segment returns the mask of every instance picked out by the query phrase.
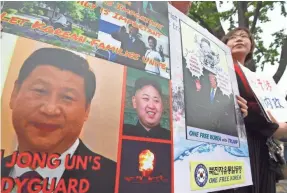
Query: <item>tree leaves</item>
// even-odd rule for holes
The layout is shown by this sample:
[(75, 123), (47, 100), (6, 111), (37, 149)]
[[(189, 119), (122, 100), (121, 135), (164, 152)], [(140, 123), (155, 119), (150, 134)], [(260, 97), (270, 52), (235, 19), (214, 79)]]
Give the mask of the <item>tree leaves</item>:
[[(252, 28), (252, 33), (255, 39), (256, 45), (254, 56), (254, 60), (256, 64), (261, 64), (261, 68), (263, 71), (265, 63), (269, 63), (272, 65), (279, 62), (279, 54), (277, 50), (282, 46), (283, 40), (287, 38), (286, 33), (280, 29), (272, 35), (274, 37), (274, 41), (270, 43), (270, 45), (266, 47), (263, 42), (264, 42), (264, 37), (262, 36), (263, 30), (259, 24), (265, 23), (270, 21), (270, 18), (268, 16), (268, 11), (273, 10), (275, 5), (280, 5), (281, 10), (281, 14), (286, 17), (287, 16), (286, 7), (286, 2), (282, 1), (248, 1), (243, 3), (234, 1), (231, 9), (224, 11), (219, 13), (217, 9), (216, 4), (213, 0), (209, 2), (193, 2), (188, 16), (195, 21), (205, 28), (211, 33), (220, 39), (225, 33), (222, 29), (221, 21), (229, 21), (230, 25), (228, 31), (238, 26), (238, 21), (235, 21), (234, 18), (241, 20), (241, 25)], [(222, 6), (226, 2), (220, 1), (218, 6)], [(245, 10), (244, 14), (240, 14), (238, 13), (243, 10)], [(238, 18), (238, 14), (240, 17)]]
[(280, 1), (281, 5), (281, 14), (286, 17), (287, 15), (286, 8), (285, 10), (286, 1)]

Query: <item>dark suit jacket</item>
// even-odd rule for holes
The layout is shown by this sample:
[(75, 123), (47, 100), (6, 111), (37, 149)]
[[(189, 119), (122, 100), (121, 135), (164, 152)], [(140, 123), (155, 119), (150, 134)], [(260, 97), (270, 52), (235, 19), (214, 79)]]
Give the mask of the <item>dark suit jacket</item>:
[(234, 136), (238, 136), (236, 127), (235, 116), (234, 101), (231, 100), (232, 96), (230, 98), (224, 95), (220, 89), (221, 88), (217, 88), (212, 104), (210, 100), (210, 95), (211, 89), (208, 77), (209, 72), (206, 70), (203, 71), (204, 76), (200, 77), (200, 80), (202, 87), (200, 91), (196, 91), (196, 86), (195, 82), (196, 78), (192, 76), (188, 69), (186, 68), (184, 63), (183, 69), (184, 77), (184, 90), (185, 100), (186, 116), (186, 120), (187, 126), (195, 127)]
[(213, 101), (212, 103), (210, 99), (211, 87), (210, 87), (203, 92), (205, 103), (205, 107), (208, 108), (208, 122), (212, 127), (213, 131), (233, 136), (238, 136), (236, 125), (235, 105), (233, 97), (234, 97), (232, 93), (228, 98), (228, 96), (223, 94), (223, 93), (219, 87), (217, 87), (214, 97)]
[[(206, 104), (205, 100), (203, 100), (202, 96), (203, 96), (201, 92), (197, 91), (196, 90), (195, 82), (196, 78), (192, 76), (188, 69), (186, 67), (185, 58), (183, 58), (183, 68), (184, 88), (184, 98), (185, 102), (186, 118), (186, 122), (187, 126), (195, 127), (204, 129), (208, 127), (208, 125), (206, 121), (208, 117), (207, 111), (208, 113), (208, 108), (204, 106)], [(204, 77), (202, 77), (200, 81), (202, 85), (206, 85), (204, 80), (203, 82)]]
[(159, 125), (153, 128), (149, 131), (147, 131), (138, 121), (137, 125), (125, 124), (124, 123), (123, 133), (124, 135), (131, 136), (144, 137), (148, 138), (152, 138), (161, 139), (170, 140), (171, 137), (170, 132), (169, 130), (163, 128)]
[(113, 38), (121, 42), (121, 47), (125, 53), (125, 51), (127, 51), (136, 53), (140, 55), (140, 56), (139, 60), (133, 60), (123, 56), (118, 55), (117, 58), (117, 62), (122, 64), (137, 68), (138, 69), (144, 70), (145, 69), (145, 65), (142, 61), (142, 56), (144, 56), (146, 52), (146, 47), (143, 41), (138, 38), (135, 38), (135, 40), (132, 44), (130, 41), (131, 41), (128, 33), (124, 32), (115, 32), (110, 35), (113, 37)]
[(219, 119), (221, 114), (225, 113), (224, 112), (223, 106), (224, 96), (222, 92), (219, 87), (216, 88), (216, 92), (214, 93), (214, 97), (212, 102), (210, 98), (211, 91), (211, 87), (208, 85), (207, 85), (200, 91), (201, 97), (201, 99), (205, 108), (205, 113), (207, 117), (207, 118), (205, 121), (209, 124), (209, 128), (213, 130), (211, 131), (215, 131), (219, 129), (220, 125), (220, 121)]
[(233, 136), (238, 136), (236, 125), (235, 105), (234, 103), (233, 94), (229, 97), (225, 95), (223, 95), (223, 92), (219, 89), (221, 88), (217, 88), (214, 98), (213, 103), (209, 102), (210, 108), (210, 113), (212, 124), (215, 130), (214, 131), (225, 134)]
[[(80, 140), (79, 146), (77, 148), (74, 154), (74, 155), (81, 156), (90, 156), (94, 157), (96, 156), (100, 156), (101, 158), (100, 162), (101, 168), (100, 170), (95, 171), (91, 169), (92, 164), (91, 162), (89, 166), (88, 164), (87, 170), (65, 170), (61, 178), (65, 180), (66, 186), (68, 188), (69, 178), (74, 178), (78, 180), (82, 179), (86, 178), (85, 179), (89, 180), (90, 186), (88, 193), (114, 193), (115, 185), (116, 167), (116, 163), (113, 161), (100, 155), (93, 152), (85, 146), (83, 142)], [(11, 156), (8, 156), (1, 160), (1, 177), (9, 177), (12, 168), (7, 168), (5, 167), (5, 163), (9, 162), (11, 160)]]

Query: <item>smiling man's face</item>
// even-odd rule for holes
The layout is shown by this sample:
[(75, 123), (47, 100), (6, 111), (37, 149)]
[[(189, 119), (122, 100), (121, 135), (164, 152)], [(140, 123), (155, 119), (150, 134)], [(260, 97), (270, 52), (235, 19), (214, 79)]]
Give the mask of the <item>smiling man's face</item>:
[(89, 105), (87, 108), (86, 103), (84, 81), (82, 77), (70, 71), (60, 69), (50, 65), (40, 65), (33, 70), (23, 82), (20, 86), (16, 82), (10, 101), (10, 107), (12, 110), (12, 117), (14, 128), (18, 137), (19, 151), (43, 152), (52, 153), (61, 153), (67, 150), (75, 141), (79, 136), (84, 123), (88, 116), (89, 110)]
[(147, 128), (150, 129), (153, 127), (157, 126), (160, 122), (163, 110), (162, 98), (161, 97), (160, 93), (154, 87), (150, 85), (146, 85), (137, 91), (135, 95), (132, 100), (134, 109), (137, 111), (137, 114), (142, 125)]

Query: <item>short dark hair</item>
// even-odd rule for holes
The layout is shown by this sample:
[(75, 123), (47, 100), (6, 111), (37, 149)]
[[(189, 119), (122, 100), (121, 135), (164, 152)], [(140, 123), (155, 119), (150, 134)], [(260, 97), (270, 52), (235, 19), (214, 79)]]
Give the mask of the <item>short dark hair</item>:
[(142, 78), (138, 78), (135, 82), (134, 91), (134, 95), (135, 95), (137, 91), (141, 89), (145, 86), (149, 85), (154, 87), (159, 93), (162, 97), (162, 90), (160, 84), (155, 80), (150, 78), (144, 77), (140, 77)]
[(96, 87), (96, 78), (94, 73), (90, 70), (88, 62), (83, 58), (69, 51), (63, 49), (55, 48), (41, 48), (32, 53), (24, 62), (21, 68), (18, 76), (17, 83), (21, 86), (24, 81), (29, 75), (37, 66), (44, 65), (50, 65), (58, 68), (62, 70), (67, 70), (72, 72), (80, 76), (84, 79), (85, 89), (86, 100), (86, 104), (89, 105), (91, 101), (94, 96)]
[(213, 75), (215, 79), (216, 83), (216, 86), (218, 84), (216, 74), (212, 72), (211, 73), (210, 71), (208, 76)]
[(148, 39), (148, 41), (151, 40), (154, 42), (155, 48), (157, 46), (157, 42), (156, 38), (152, 37), (154, 36), (149, 36)]
[(128, 28), (132, 28), (136, 29), (137, 33), (139, 33), (139, 29), (136, 27), (134, 27), (131, 23), (130, 25), (129, 23)]
[(222, 38), (222, 43), (223, 41), (226, 45), (227, 43), (234, 33), (238, 31), (245, 31), (248, 35), (251, 43), (251, 47), (250, 54), (249, 52), (245, 59), (245, 62), (249, 62), (253, 57), (253, 52), (255, 47), (255, 43), (254, 38), (249, 29), (244, 27), (238, 27), (230, 31)]
[(210, 43), (209, 40), (205, 39), (207, 38), (202, 38), (201, 41), (201, 43), (204, 42), (208, 44), (210, 47)]

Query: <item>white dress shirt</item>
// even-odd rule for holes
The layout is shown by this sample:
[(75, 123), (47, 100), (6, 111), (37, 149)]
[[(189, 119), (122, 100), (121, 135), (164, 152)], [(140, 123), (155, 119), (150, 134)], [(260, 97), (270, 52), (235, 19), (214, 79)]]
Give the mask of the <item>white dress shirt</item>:
[(215, 88), (211, 88), (210, 93), (211, 95), (212, 91), (213, 89), (214, 91), (213, 96), (213, 100), (217, 90), (217, 87)]
[[(162, 59), (159, 53), (160, 52), (158, 52), (154, 50), (150, 49), (146, 51), (145, 57), (156, 61), (161, 62), (161, 58)], [(149, 63), (147, 63), (145, 69), (147, 71), (153, 74), (155, 74), (159, 75), (160, 73), (160, 67), (156, 65), (153, 65)]]
[[(45, 178), (49, 178), (49, 184), (51, 184), (52, 179), (55, 178), (57, 179), (56, 184), (57, 185), (63, 174), (65, 170), (65, 159), (68, 154), (69, 154), (72, 156), (75, 152), (79, 144), (79, 139), (77, 139), (71, 147), (63, 153), (61, 155), (58, 159), (62, 161), (61, 162), (60, 164), (57, 168), (53, 169), (48, 168), (50, 167), (41, 168), (39, 167), (34, 170), (45, 179)], [(26, 168), (21, 168), (16, 164), (11, 171), (9, 176), (13, 178), (14, 179), (21, 176), (23, 174), (27, 172), (32, 171), (32, 169), (28, 167)], [(17, 193), (17, 188), (15, 185), (15, 187), (12, 191), (13, 193)], [(39, 192), (42, 193), (42, 191)]]
[(68, 25), (67, 24), (67, 19), (63, 14), (59, 14), (61, 15), (57, 18), (59, 19), (56, 19), (54, 23), (59, 23), (63, 25), (64, 26)]

